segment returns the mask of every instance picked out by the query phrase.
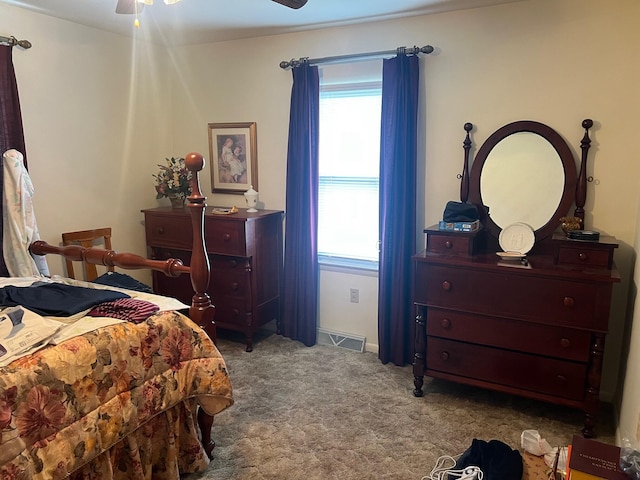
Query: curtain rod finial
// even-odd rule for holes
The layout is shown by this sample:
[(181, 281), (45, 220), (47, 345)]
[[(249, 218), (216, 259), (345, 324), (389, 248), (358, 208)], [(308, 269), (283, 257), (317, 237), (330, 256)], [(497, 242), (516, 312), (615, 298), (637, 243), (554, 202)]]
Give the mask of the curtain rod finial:
[(33, 45), (27, 40), (19, 40), (13, 36), (8, 37), (4, 36), (0, 36), (0, 44), (11, 46), (19, 46), (24, 49), (29, 49)]

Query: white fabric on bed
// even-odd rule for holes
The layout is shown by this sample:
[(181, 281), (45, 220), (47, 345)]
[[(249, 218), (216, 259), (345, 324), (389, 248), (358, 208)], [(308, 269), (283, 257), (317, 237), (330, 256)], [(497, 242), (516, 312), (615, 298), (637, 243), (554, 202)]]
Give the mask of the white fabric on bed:
[(33, 207), (32, 198), (34, 194), (34, 188), (23, 162), (23, 155), (16, 150), (10, 149), (3, 153), (3, 169), (4, 175), (3, 198), (3, 255), (9, 274), (16, 277), (28, 275), (49, 275), (48, 265), (44, 256), (32, 256), (28, 250), (29, 245), (33, 242), (40, 239)]

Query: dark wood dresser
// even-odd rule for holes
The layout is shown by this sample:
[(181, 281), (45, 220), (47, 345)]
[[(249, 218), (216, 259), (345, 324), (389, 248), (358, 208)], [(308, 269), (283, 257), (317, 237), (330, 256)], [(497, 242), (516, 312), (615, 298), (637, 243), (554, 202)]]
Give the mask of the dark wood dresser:
[[(456, 251), (468, 251), (469, 234), (450, 235), (449, 241), (454, 251), (450, 254), (437, 252), (442, 233), (438, 231), (435, 245), (414, 256), (414, 300), (416, 307), (416, 332), (413, 371), (416, 396), (422, 396), (423, 376), (441, 378), (582, 409), (585, 413), (584, 434), (591, 437), (598, 414), (600, 385), (604, 345), (608, 326), (612, 287), (620, 278), (615, 266), (608, 268), (608, 260), (617, 245), (612, 237), (605, 237), (600, 243), (561, 240), (547, 253), (527, 255), (527, 264), (502, 262), (494, 251), (470, 256), (456, 255)], [(456, 250), (454, 245), (462, 243), (463, 248)]]
[[(597, 422), (605, 340), (608, 330), (613, 285), (621, 280), (613, 260), (616, 238), (593, 232), (582, 232), (589, 240), (571, 240), (559, 229), (583, 228), (588, 178), (586, 168), (590, 141), (588, 133), (594, 122), (586, 118), (582, 123), (584, 134), (580, 143), (582, 154), (578, 176), (574, 156), (566, 141), (551, 127), (532, 120), (518, 121), (502, 126), (487, 138), (478, 151), (468, 174), (471, 123), (465, 123), (466, 138), (463, 143), (465, 156), (461, 178), (460, 201), (475, 205), (482, 228), (470, 233), (438, 230), (438, 226), (425, 229), (427, 248), (413, 257), (413, 293), (416, 312), (413, 367), (415, 395), (422, 396), (425, 375), (584, 410), (583, 436), (592, 437)], [(573, 217), (566, 217), (573, 203), (575, 207)]]
[[(253, 333), (267, 322), (276, 319), (279, 332), (282, 272), (283, 264), (283, 211), (261, 210), (256, 213), (249, 213), (244, 209), (239, 209), (238, 213), (226, 215), (212, 213), (212, 206), (205, 209), (205, 241), (211, 268), (211, 275), (208, 292), (216, 309), (214, 320), (217, 328), (241, 331), (246, 337), (246, 350), (251, 352)], [(188, 266), (190, 261), (192, 236), (190, 215), (186, 210), (161, 207), (144, 210), (145, 220), (146, 242), (153, 259), (179, 258)], [(172, 278), (153, 272), (153, 287), (155, 292), (176, 298), (187, 304), (191, 303), (192, 288), (187, 277)]]

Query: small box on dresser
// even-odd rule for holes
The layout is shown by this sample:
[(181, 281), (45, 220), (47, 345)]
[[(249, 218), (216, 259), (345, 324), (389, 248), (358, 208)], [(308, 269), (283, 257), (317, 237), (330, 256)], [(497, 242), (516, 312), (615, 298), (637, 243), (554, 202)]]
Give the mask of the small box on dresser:
[(438, 224), (423, 230), (426, 235), (426, 250), (431, 253), (446, 255), (470, 257), (477, 250), (481, 231), (481, 229), (477, 229), (472, 231), (456, 231), (441, 229)]
[(613, 265), (614, 250), (619, 246), (616, 240), (613, 236), (600, 236), (598, 240), (594, 241), (569, 239), (564, 235), (560, 233), (555, 233), (552, 238), (552, 242), (554, 246), (554, 263), (561, 265), (579, 265), (589, 267), (612, 269)]

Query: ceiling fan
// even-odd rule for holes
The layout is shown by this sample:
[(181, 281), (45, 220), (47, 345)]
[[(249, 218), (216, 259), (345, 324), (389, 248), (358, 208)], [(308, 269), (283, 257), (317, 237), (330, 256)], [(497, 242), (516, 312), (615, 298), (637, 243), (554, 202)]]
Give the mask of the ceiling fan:
[[(145, 5), (153, 5), (153, 0), (117, 0), (116, 9), (116, 14), (135, 14), (141, 12)], [(308, 0), (271, 0), (275, 2), (293, 9), (298, 9), (304, 6)], [(165, 4), (173, 4), (181, 0), (163, 0)]]

